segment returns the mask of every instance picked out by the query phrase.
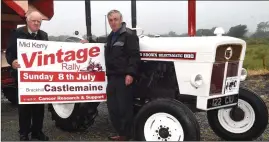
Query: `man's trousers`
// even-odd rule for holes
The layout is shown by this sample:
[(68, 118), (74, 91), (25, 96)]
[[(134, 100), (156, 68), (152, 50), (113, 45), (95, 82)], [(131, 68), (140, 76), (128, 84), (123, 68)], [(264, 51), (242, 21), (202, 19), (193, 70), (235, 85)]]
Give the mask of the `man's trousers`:
[(109, 76), (108, 78), (107, 91), (107, 105), (110, 117), (112, 124), (120, 136), (123, 136), (132, 137), (133, 111), (133, 102), (132, 85), (125, 86), (125, 76)]
[[(27, 135), (31, 132), (35, 134), (36, 134), (42, 131), (43, 125), (44, 116), (45, 106), (44, 104), (20, 104), (18, 105), (19, 123), (19, 133), (22, 135)], [(17, 70), (13, 70), (12, 74), (16, 81), (16, 85), (18, 86), (18, 74)]]
[(27, 135), (31, 132), (35, 134), (41, 132), (43, 127), (44, 111), (44, 104), (20, 104), (18, 109), (19, 111), (19, 126), (20, 128), (19, 133), (22, 135)]

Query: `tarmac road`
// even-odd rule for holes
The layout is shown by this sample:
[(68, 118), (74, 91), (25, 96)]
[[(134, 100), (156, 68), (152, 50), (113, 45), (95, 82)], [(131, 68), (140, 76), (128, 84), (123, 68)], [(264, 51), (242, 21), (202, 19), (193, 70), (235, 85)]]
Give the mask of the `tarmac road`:
[[(106, 109), (104, 108), (106, 104), (103, 104), (99, 106), (99, 115), (96, 119), (96, 121), (88, 131), (84, 133), (70, 133), (62, 131), (59, 129), (55, 127), (54, 123), (51, 119), (51, 114), (47, 111), (47, 107), (45, 112), (44, 127), (44, 133), (46, 133), (50, 138), (50, 140), (59, 141), (93, 141), (106, 140), (107, 136), (112, 134), (113, 136), (113, 128), (112, 128), (108, 119), (108, 115)], [(17, 134), (18, 128), (18, 116), (17, 111), (18, 113), (17, 107), (10, 104), (7, 100), (3, 99), (2, 98), (1, 105), (1, 137), (1, 141), (15, 141), (19, 140), (18, 133)]]
[[(51, 119), (51, 116), (46, 109), (45, 115), (44, 126), (44, 132), (49, 136), (51, 140), (58, 141), (103, 141), (107, 140), (107, 136), (115, 134), (114, 133), (114, 131), (108, 118), (107, 108), (105, 103), (102, 103), (99, 107), (99, 116), (97, 117), (95, 122), (92, 126), (87, 132), (83, 133), (70, 133), (62, 131), (59, 129), (55, 127), (54, 123)], [(4, 141), (15, 141), (19, 140), (17, 130), (18, 132), (18, 119), (17, 108), (16, 106), (12, 106), (7, 100), (3, 99), (2, 98), (1, 107), (2, 111), (1, 128), (1, 140)], [(205, 140), (220, 140), (219, 138), (215, 136), (211, 129), (205, 129), (204, 132), (203, 137), (206, 137)], [(196, 116), (200, 123), (202, 122), (202, 120), (206, 119), (205, 113), (200, 113)], [(201, 123), (203, 124), (199, 124), (204, 128), (208, 128), (208, 124), (207, 123)]]
[[(99, 107), (99, 116), (97, 117), (95, 122), (87, 132), (83, 133), (70, 133), (62, 131), (55, 127), (54, 123), (51, 119), (51, 116), (46, 109), (45, 115), (44, 126), (44, 131), (50, 138), (50, 140), (59, 141), (103, 141), (107, 140), (107, 136), (112, 135), (114, 131), (108, 118), (108, 114), (106, 104), (102, 103)], [(1, 141), (15, 141), (19, 140), (18, 133), (17, 134), (18, 128), (18, 119), (17, 108), (9, 103), (2, 95), (1, 104)], [(262, 80), (259, 78), (250, 79), (245, 85), (252, 87), (248, 87), (253, 90), (262, 95), (262, 97), (266, 102), (266, 103), (269, 108), (269, 77)], [(203, 112), (195, 114), (200, 124), (201, 130), (201, 141), (217, 141), (222, 140), (216, 136), (209, 126), (206, 117), (206, 113)], [(269, 141), (269, 125), (266, 130), (261, 137), (256, 140), (263, 141)]]

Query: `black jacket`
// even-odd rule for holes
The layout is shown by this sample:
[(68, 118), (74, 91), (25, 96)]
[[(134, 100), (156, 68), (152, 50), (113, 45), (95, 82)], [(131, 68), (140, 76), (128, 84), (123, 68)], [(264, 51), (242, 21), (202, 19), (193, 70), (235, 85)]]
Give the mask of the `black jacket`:
[[(11, 36), (9, 40), (7, 45), (6, 56), (7, 63), (12, 66), (12, 62), (17, 59), (17, 39), (24, 39), (39, 40), (43, 40), (48, 41), (48, 34), (45, 32), (41, 30), (38, 31), (36, 36), (34, 39), (30, 34), (26, 26), (18, 28), (17, 29), (12, 31)], [(14, 78), (17, 79), (17, 70), (12, 70), (12, 73), (11, 73)]]
[(123, 21), (119, 34), (113, 43), (112, 42), (112, 31), (109, 35), (107, 39), (107, 43), (105, 45), (105, 56), (106, 72), (107, 76), (114, 75), (132, 75), (130, 76), (135, 77), (137, 76), (138, 68), (140, 61), (140, 57), (139, 50), (140, 52), (139, 44), (139, 40), (136, 34), (134, 34), (132, 30), (126, 27), (126, 25)]
[[(18, 28), (15, 30), (13, 30), (11, 36), (7, 45), (6, 56), (7, 63), (11, 65), (12, 67), (12, 62), (17, 59), (17, 39), (33, 39), (28, 30), (26, 26)], [(44, 40), (48, 41), (48, 34), (45, 32), (41, 30), (40, 29), (37, 33), (35, 40)]]

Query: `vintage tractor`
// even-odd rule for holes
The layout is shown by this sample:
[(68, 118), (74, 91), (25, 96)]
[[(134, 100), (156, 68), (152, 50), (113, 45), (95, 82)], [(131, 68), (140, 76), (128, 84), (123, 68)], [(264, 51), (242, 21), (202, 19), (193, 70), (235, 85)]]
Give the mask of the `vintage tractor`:
[[(221, 36), (222, 32), (222, 28), (217, 28), (215, 32), (218, 36), (202, 37), (193, 37), (195, 34), (195, 1), (189, 0), (189, 37), (162, 37), (158, 36), (152, 37), (148, 37), (144, 35), (139, 36), (141, 59), (140, 76), (136, 83), (134, 103), (134, 111), (136, 115), (134, 127), (135, 140), (158, 141), (156, 140), (171, 141), (186, 141), (190, 140), (195, 141), (200, 140), (200, 128), (193, 112), (202, 111), (206, 111), (209, 124), (214, 132), (220, 137), (226, 140), (254, 140), (262, 134), (266, 128), (268, 121), (268, 113), (266, 105), (258, 95), (249, 89), (240, 87), (240, 82), (245, 80), (247, 76), (247, 71), (242, 67), (245, 55), (246, 47), (246, 42), (240, 39), (226, 36)], [(87, 34), (90, 42), (92, 41), (91, 34), (91, 18), (90, 1), (85, 1), (86, 9)], [(50, 109), (57, 122), (62, 123), (65, 127), (72, 124), (72, 120), (67, 117), (56, 116), (57, 109)], [(136, 1), (131, 1), (132, 15), (132, 28), (136, 29)], [(78, 113), (78, 109), (74, 107), (74, 104), (58, 104), (63, 108), (68, 108), (67, 114)], [(99, 106), (96, 103), (95, 107)]]
[[(200, 111), (205, 111), (211, 128), (218, 136), (226, 140), (254, 140), (262, 134), (267, 127), (268, 119), (268, 111), (266, 106), (262, 99), (255, 93), (249, 89), (240, 87), (240, 82), (245, 80), (247, 76), (246, 70), (242, 68), (246, 50), (246, 42), (240, 39), (226, 36), (222, 36), (219, 32), (220, 28), (215, 31), (218, 36), (199, 37), (195, 37), (195, 1), (189, 0), (189, 37), (148, 37), (144, 35), (139, 35), (140, 53), (142, 61), (140, 68), (140, 75), (136, 82), (135, 88), (134, 107), (135, 116), (134, 129), (134, 139), (148, 141), (200, 141), (200, 127), (194, 113)], [(94, 121), (99, 103), (76, 103), (74, 104), (49, 104), (49, 110), (52, 114), (52, 118), (58, 127), (64, 130), (70, 131), (87, 129)], [(85, 1), (86, 11), (87, 32), (88, 40), (93, 42), (91, 34), (91, 18), (90, 1)], [(132, 28), (136, 28), (136, 1), (131, 1), (132, 15)], [(80, 41), (75, 39), (67, 41)], [(135, 35), (137, 30), (134, 30)]]

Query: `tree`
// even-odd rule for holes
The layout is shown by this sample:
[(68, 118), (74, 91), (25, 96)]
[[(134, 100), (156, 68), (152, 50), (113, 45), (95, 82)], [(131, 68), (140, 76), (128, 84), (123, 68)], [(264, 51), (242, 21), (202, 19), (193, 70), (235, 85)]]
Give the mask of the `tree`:
[(56, 36), (48, 36), (49, 41), (59, 41), (59, 38)]
[(213, 29), (198, 29), (196, 32), (196, 36), (214, 36), (214, 31), (216, 27), (211, 28)]
[(230, 28), (227, 34), (229, 36), (235, 37), (238, 38), (243, 38), (248, 31), (247, 29), (247, 25), (240, 25), (242, 24), (235, 26)]
[(265, 30), (264, 28), (265, 32), (269, 32), (269, 21), (265, 22)]
[(252, 36), (254, 38), (264, 38), (269, 37), (269, 21), (265, 22), (259, 22), (261, 23), (257, 24), (257, 28), (256, 31)]
[(188, 33), (185, 33), (178, 35), (178, 37), (188, 37), (189, 36)]
[(88, 40), (88, 39), (86, 34), (82, 36), (82, 38)]
[(268, 32), (269, 28), (269, 21), (265, 22), (260, 22), (257, 26), (257, 32)]
[(176, 32), (172, 31), (171, 31), (167, 34), (171, 37), (176, 37), (177, 36)]

